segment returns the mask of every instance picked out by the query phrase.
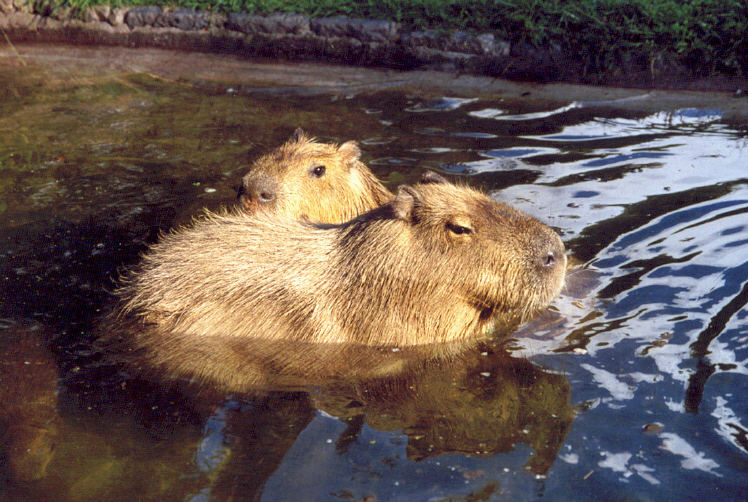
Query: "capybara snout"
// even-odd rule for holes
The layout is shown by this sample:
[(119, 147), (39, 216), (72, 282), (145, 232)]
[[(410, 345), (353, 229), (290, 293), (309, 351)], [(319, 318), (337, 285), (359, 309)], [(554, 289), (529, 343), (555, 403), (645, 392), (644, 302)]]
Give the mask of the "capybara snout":
[(539, 254), (539, 263), (542, 268), (551, 269), (559, 263), (563, 263), (565, 266), (566, 259), (565, 252), (565, 248), (559, 236), (553, 231), (547, 238), (546, 244)]
[(237, 189), (237, 197), (243, 209), (250, 213), (261, 209), (261, 206), (269, 205), (275, 202), (278, 191), (278, 186), (269, 176), (262, 174), (255, 174), (251, 172), (243, 177), (242, 182)]
[[(535, 260), (538, 280), (558, 284), (563, 288), (563, 283), (567, 266), (567, 260), (565, 247), (559, 235), (550, 228), (544, 226), (537, 229), (538, 233), (537, 238), (538, 242)], [(554, 293), (555, 297), (560, 291), (560, 289)]]
[(360, 160), (361, 151), (355, 142), (349, 141), (339, 145), (316, 142), (298, 128), (287, 142), (275, 150), (255, 160), (243, 178), (238, 191), (239, 206), (248, 213), (264, 212), (327, 223), (343, 223), (390, 200), (392, 195)]

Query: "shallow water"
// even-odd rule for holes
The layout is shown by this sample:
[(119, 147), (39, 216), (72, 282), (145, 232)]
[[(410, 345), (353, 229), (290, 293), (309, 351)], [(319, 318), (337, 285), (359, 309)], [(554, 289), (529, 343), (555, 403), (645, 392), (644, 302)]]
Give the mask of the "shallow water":
[[(542, 103), (520, 100), (412, 95), (387, 91), (342, 95), (242, 87), (195, 85), (127, 72), (60, 78), (19, 66), (0, 75), (0, 348), (3, 352), (1, 406), (5, 459), (0, 495), (7, 500), (569, 500), (742, 500), (748, 485), (748, 309), (748, 158), (746, 128), (723, 122), (719, 110), (684, 109), (674, 113), (632, 113), (611, 103)], [(299, 125), (323, 140), (359, 140), (367, 163), (392, 189), (432, 168), (481, 188), (554, 226), (586, 269), (572, 276), (569, 289), (550, 310), (506, 340), (482, 345), (459, 360), (368, 382), (336, 382), (293, 391), (274, 389), (254, 395), (197, 395), (140, 380), (100, 362), (91, 345), (119, 270), (133, 263), (160, 231), (187, 222), (203, 208), (230, 204), (249, 159), (279, 144)], [(8, 458), (29, 459), (13, 471)]]

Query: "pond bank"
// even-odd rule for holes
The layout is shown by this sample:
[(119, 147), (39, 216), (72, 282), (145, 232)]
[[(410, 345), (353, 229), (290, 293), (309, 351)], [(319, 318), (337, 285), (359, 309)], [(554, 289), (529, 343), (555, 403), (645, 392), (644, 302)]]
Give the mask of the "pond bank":
[(145, 47), (232, 54), (244, 57), (263, 57), (293, 61), (309, 61), (404, 70), (433, 70), (537, 82), (560, 82), (645, 88), (723, 91), (745, 95), (748, 88), (748, 79), (727, 77), (695, 78), (688, 69), (663, 60), (632, 62), (602, 72), (589, 72), (582, 62), (570, 56), (557, 46), (536, 48), (524, 43), (517, 44), (496, 38), (492, 33), (475, 34), (459, 31), (440, 33), (433, 31), (412, 31), (395, 22), (337, 17), (317, 18), (296, 14), (251, 15), (240, 13), (227, 14), (157, 7), (116, 8), (97, 6), (75, 16), (70, 8), (33, 7), (26, 4), (19, 6), (12, 0), (0, 0), (0, 27), (11, 43), (32, 42), (108, 46)]
[[(502, 79), (430, 70), (405, 71), (310, 63), (291, 63), (265, 59), (248, 60), (238, 56), (148, 48), (138, 49), (114, 46), (96, 47), (59, 44), (22, 44), (11, 46), (0, 46), (0, 66), (32, 64), (41, 67), (49, 78), (73, 84), (89, 75), (124, 72), (144, 72), (161, 78), (231, 93), (255, 92), (288, 93), (311, 96), (325, 94), (349, 95), (386, 89), (398, 89), (424, 96), (496, 97), (508, 101), (531, 101), (534, 107), (543, 108), (565, 106), (582, 108), (586, 106), (607, 107), (645, 113), (663, 110), (673, 111), (686, 108), (697, 108), (717, 111), (725, 120), (744, 125), (748, 123), (748, 99), (736, 98), (729, 93), (658, 90), (648, 90), (564, 84), (521, 83)], [(75, 67), (75, 75), (69, 74)]]

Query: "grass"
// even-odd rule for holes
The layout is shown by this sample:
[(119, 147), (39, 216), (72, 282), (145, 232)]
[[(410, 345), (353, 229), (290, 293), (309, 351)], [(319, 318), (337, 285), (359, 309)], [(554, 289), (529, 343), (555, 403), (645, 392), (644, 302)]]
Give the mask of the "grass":
[(173, 0), (33, 0), (39, 2), (83, 8), (102, 3), (114, 6), (127, 5), (167, 5), (210, 11), (255, 13), (294, 12), (318, 16), (344, 16), (394, 20), (414, 29), (459, 29), (477, 32), (491, 32), (500, 38), (517, 43), (527, 43), (539, 47), (554, 45), (585, 62), (585, 66), (592, 71), (625, 65), (627, 58), (643, 58), (651, 62), (665, 58), (677, 60), (699, 76), (721, 75), (748, 76), (748, 43), (745, 35), (748, 24), (748, 2), (743, 0)]

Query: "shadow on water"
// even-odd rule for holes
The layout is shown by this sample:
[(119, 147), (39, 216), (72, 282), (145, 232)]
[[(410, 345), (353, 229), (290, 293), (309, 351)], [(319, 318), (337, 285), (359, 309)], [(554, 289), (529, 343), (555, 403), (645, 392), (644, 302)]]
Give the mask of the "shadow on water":
[[(2, 438), (0, 496), (4, 500), (408, 500), (686, 500), (719, 494), (723, 500), (739, 500), (746, 487), (748, 410), (742, 396), (748, 388), (747, 238), (748, 182), (744, 171), (746, 130), (723, 122), (716, 111), (694, 109), (671, 113), (635, 113), (604, 103), (549, 106), (518, 99), (429, 96), (368, 89), (349, 94), (312, 93), (167, 81), (145, 74), (114, 72), (57, 79), (15, 67), (0, 77), (0, 383), (0, 434)], [(578, 261), (565, 292), (548, 311), (519, 329), (509, 340), (493, 340), (446, 358), (338, 347), (255, 347), (251, 352), (263, 363), (293, 352), (299, 368), (343, 366), (345, 371), (266, 379), (254, 389), (208, 389), (167, 378), (140, 379), (92, 349), (116, 279), (161, 232), (187, 222), (202, 209), (233, 204), (233, 188), (253, 157), (282, 143), (298, 125), (326, 141), (359, 140), (365, 161), (389, 188), (416, 180), (429, 168), (480, 188), (557, 228)]]

